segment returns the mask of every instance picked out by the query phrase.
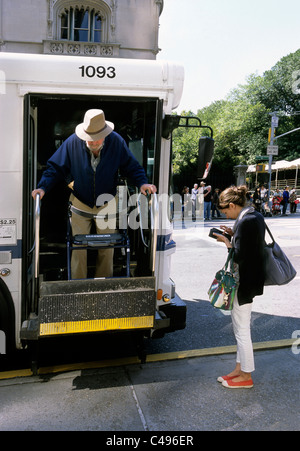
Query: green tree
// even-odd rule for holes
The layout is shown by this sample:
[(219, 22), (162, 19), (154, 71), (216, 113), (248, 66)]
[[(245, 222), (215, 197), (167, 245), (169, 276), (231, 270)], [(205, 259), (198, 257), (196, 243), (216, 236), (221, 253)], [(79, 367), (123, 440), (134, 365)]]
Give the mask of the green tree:
[[(277, 136), (300, 126), (300, 99), (298, 80), (300, 76), (300, 49), (294, 53), (282, 58), (276, 65), (261, 76), (252, 73), (247, 79), (245, 85), (240, 85), (229, 93), (226, 99), (215, 102), (204, 108), (198, 110), (197, 115), (201, 120), (203, 125), (209, 125), (214, 129), (215, 151), (212, 175), (233, 172), (233, 167), (238, 164), (251, 164), (255, 162), (255, 156), (266, 154), (268, 131), (270, 127), (271, 119), (270, 112), (279, 111), (280, 119)], [(208, 134), (205, 130), (199, 133), (199, 129), (185, 129), (179, 128), (173, 132), (174, 141), (173, 148), (175, 174), (191, 174), (191, 178), (195, 179), (197, 165), (198, 141), (200, 134)], [(300, 146), (299, 133), (294, 133), (278, 141), (280, 149), (278, 159), (286, 159), (290, 160), (300, 157)], [(182, 112), (181, 115), (196, 115), (192, 112)]]

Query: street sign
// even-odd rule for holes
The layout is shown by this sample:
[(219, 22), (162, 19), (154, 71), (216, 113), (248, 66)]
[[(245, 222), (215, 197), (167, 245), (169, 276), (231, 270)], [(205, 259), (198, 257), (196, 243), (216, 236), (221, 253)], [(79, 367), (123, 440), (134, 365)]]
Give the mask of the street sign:
[(272, 116), (272, 126), (274, 127), (278, 127), (279, 118), (276, 116)]
[(267, 155), (278, 155), (278, 146), (268, 146), (267, 149)]
[(262, 161), (269, 160), (269, 156), (263, 155), (265, 156), (256, 156), (255, 159), (257, 161), (261, 160)]

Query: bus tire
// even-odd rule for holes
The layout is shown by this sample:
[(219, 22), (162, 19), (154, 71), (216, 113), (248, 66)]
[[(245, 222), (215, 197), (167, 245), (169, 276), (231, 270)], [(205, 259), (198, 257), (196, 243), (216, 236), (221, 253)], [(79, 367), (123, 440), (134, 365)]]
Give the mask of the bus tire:
[(5, 282), (0, 277), (0, 330), (5, 333), (6, 341), (6, 354), (12, 354), (16, 351), (15, 328), (15, 312), (13, 300), (10, 292)]

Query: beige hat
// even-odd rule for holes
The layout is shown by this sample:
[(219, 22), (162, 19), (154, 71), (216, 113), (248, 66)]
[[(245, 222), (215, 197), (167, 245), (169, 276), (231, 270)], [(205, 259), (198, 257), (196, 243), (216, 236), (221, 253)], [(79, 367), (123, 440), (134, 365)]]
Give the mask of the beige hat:
[(104, 138), (110, 134), (114, 129), (114, 124), (111, 122), (105, 120), (105, 116), (103, 111), (99, 109), (91, 109), (86, 112), (84, 118), (84, 122), (78, 125), (75, 130), (76, 135), (81, 139), (85, 141), (97, 141)]

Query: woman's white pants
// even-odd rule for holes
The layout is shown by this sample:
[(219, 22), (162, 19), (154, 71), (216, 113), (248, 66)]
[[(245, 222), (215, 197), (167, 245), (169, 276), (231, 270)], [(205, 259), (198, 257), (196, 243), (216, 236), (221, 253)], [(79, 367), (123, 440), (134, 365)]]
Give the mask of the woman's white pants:
[(240, 363), (242, 372), (250, 373), (255, 370), (253, 349), (251, 335), (251, 331), (250, 327), (251, 323), (251, 319), (252, 303), (240, 306), (237, 299), (237, 295), (236, 293), (231, 313), (233, 328), (235, 336), (237, 343), (237, 355), (236, 362)]

